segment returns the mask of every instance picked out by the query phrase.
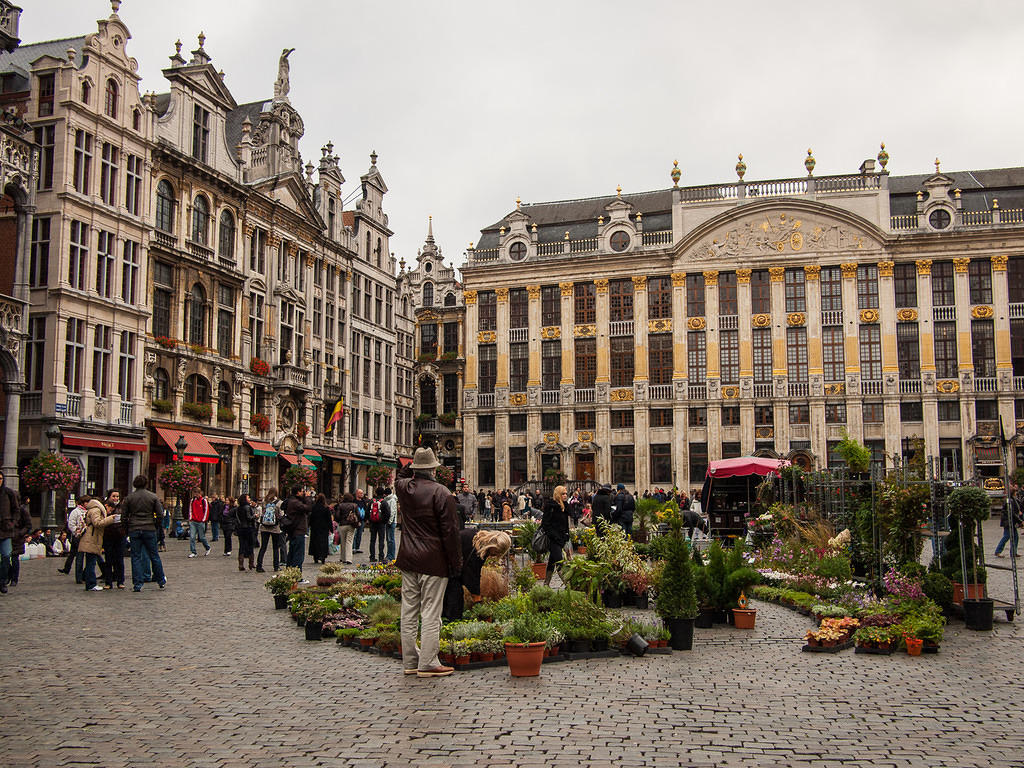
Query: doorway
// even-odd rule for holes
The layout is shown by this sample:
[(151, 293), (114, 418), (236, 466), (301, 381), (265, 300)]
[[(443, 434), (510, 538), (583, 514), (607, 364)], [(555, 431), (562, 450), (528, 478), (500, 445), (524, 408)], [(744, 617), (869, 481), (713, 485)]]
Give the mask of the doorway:
[(593, 453), (576, 454), (575, 466), (576, 468), (575, 479), (578, 481), (591, 480), (595, 480), (595, 457)]

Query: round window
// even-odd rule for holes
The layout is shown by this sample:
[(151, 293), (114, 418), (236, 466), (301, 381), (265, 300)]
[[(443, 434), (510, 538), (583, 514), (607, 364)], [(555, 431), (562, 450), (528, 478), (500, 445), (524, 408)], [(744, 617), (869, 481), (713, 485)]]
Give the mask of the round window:
[(523, 260), (526, 256), (527, 250), (526, 244), (521, 241), (517, 241), (512, 243), (509, 249), (510, 260), (517, 261)]
[(951, 214), (944, 208), (937, 208), (930, 213), (929, 218), (929, 224), (933, 229), (940, 230), (947, 228), (951, 222)]
[(455, 444), (453, 440), (447, 440), (445, 443), (445, 448), (449, 451), (454, 450), (455, 446)]
[(432, 270), (432, 263), (428, 262), (424, 265), (424, 268), (425, 272), (430, 273)]
[(610, 245), (613, 251), (618, 252), (625, 251), (630, 245), (630, 238), (627, 232), (619, 230), (612, 234), (610, 238)]

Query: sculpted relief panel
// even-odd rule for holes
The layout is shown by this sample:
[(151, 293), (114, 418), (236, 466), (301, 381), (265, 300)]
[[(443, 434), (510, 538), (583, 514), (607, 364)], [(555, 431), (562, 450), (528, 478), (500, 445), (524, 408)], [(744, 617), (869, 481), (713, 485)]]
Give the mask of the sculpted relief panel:
[(773, 212), (737, 223), (730, 223), (690, 249), (686, 257), (695, 261), (704, 261), (742, 257), (794, 255), (807, 251), (819, 253), (871, 249), (876, 246), (874, 239), (850, 226), (826, 219), (814, 220), (803, 216), (797, 217), (790, 214)]

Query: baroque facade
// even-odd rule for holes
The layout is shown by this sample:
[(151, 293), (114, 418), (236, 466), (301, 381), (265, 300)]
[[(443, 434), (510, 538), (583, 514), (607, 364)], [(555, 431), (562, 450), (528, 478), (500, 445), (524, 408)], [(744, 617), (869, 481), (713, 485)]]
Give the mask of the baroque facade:
[(753, 454), (789, 457), (805, 466), (833, 464), (844, 430), (871, 448), (877, 462), (900, 461), (921, 450), (945, 471), (992, 476), (1016, 458), (1002, 453), (1000, 435), (1012, 438), (1024, 415), (1024, 169), (945, 173), (890, 178), (884, 144), (877, 160), (866, 160), (855, 175), (814, 177), (814, 156), (808, 151), (803, 178), (745, 182), (742, 155), (737, 165), (738, 182), (685, 188), (676, 165), (669, 190), (517, 206), (483, 233), (463, 269), (467, 338), (464, 409), (467, 479), (477, 487), (504, 487), (555, 475), (625, 484), (632, 489), (700, 484), (710, 460)]

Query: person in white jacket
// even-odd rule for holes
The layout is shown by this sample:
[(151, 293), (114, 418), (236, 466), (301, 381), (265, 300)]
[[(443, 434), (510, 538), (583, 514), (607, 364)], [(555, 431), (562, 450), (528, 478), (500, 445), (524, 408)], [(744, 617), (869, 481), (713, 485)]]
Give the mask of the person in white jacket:
[(385, 489), (385, 500), (388, 506), (390, 516), (386, 531), (386, 562), (394, 562), (396, 555), (396, 529), (400, 511), (399, 507), (398, 498), (392, 487)]

